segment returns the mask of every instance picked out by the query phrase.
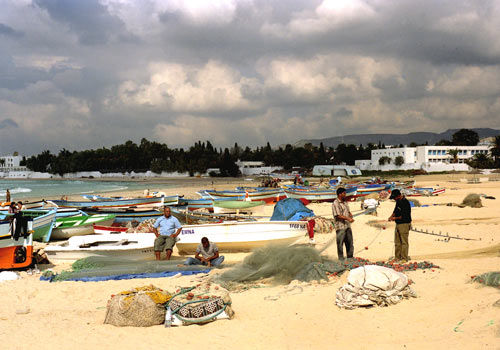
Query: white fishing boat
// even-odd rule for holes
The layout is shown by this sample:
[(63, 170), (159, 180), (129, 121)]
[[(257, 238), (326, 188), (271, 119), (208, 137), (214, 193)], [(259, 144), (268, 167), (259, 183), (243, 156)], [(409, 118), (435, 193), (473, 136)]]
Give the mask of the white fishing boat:
[(49, 245), (44, 249), (50, 262), (73, 262), (77, 260), (91, 256), (98, 256), (114, 258), (125, 258), (131, 260), (154, 260), (154, 245), (155, 235), (152, 233), (119, 233), (115, 234), (108, 234), (77, 236), (71, 237), (68, 241), (55, 245)]
[(194, 253), (202, 237), (207, 237), (211, 242), (215, 242), (221, 252), (242, 251), (248, 251), (271, 244), (280, 244), (289, 245), (297, 242), (307, 235), (307, 224), (303, 221), (254, 221), (252, 222), (227, 222), (211, 224), (189, 225), (183, 226), (176, 246), (180, 254), (187, 254)]

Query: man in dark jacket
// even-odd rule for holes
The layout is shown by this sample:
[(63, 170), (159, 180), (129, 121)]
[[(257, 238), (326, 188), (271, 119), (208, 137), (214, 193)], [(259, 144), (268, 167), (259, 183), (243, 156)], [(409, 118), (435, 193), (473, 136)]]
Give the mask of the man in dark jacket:
[(411, 207), (409, 202), (401, 193), (399, 189), (395, 189), (391, 192), (390, 199), (396, 200), (395, 208), (388, 220), (397, 222), (396, 223), (394, 243), (395, 241), (395, 259), (404, 263), (409, 260), (408, 254), (409, 248), (409, 231), (411, 227)]

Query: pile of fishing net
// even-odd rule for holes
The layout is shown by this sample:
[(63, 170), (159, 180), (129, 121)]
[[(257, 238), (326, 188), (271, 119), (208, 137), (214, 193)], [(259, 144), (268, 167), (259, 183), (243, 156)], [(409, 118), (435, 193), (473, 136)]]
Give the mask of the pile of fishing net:
[(476, 282), (489, 286), (500, 288), (500, 271), (493, 271), (495, 272), (490, 272), (482, 274), (477, 276), (473, 276), (472, 279), (473, 282)]
[(382, 266), (372, 265), (367, 265), (351, 270), (347, 278), (347, 283), (340, 288), (336, 294), (336, 305), (342, 308), (351, 309), (364, 306), (387, 306), (399, 303), (402, 299), (406, 299), (412, 297), (416, 297), (416, 293), (410, 288), (410, 281), (406, 275), (393, 269)]
[(127, 228), (128, 228), (127, 232), (130, 233), (144, 233), (153, 232), (153, 226), (156, 221), (157, 220), (153, 218), (151, 219), (147, 219), (137, 224), (137, 223), (132, 221), (127, 223)]
[(308, 221), (312, 219), (313, 220), (315, 221), (314, 229), (314, 234), (326, 234), (331, 233), (334, 229), (334, 223), (333, 219), (330, 219), (318, 216), (312, 216), (314, 217), (311, 217), (303, 218)]
[(482, 206), (482, 204), (481, 199), (479, 194), (472, 193), (470, 194), (469, 194), (464, 198), (462, 202), (459, 206), (464, 207), (468, 206), (474, 208), (481, 208)]
[(128, 279), (139, 278), (146, 278), (169, 277), (177, 274), (188, 275), (210, 272), (209, 268), (195, 265), (187, 266), (178, 266), (179, 261), (137, 261), (112, 257), (107, 257), (91, 256), (86, 258), (78, 260), (72, 264), (72, 269), (68, 271), (63, 271), (59, 274), (55, 274), (51, 271), (47, 271), (41, 276), (40, 280), (47, 280), (52, 282), (59, 281), (98, 281)]
[(124, 291), (112, 296), (107, 305), (107, 311), (104, 323), (122, 327), (125, 326), (146, 327), (163, 324), (165, 319), (166, 310), (164, 305), (173, 298), (171, 294), (152, 285), (142, 287), (134, 288), (130, 290)]
[(399, 271), (409, 271), (420, 269), (439, 268), (430, 262), (399, 264), (384, 262), (371, 262), (365, 259), (357, 258), (348, 259), (343, 261), (333, 260), (320, 255), (319, 251), (311, 247), (297, 245), (295, 246), (269, 246), (258, 249), (244, 259), (242, 263), (236, 265), (231, 269), (216, 277), (216, 282), (231, 290), (239, 288), (241, 283), (267, 282), (275, 284), (287, 284), (294, 280), (306, 282), (326, 280), (331, 276), (341, 275), (344, 271), (367, 265), (375, 265), (382, 266)]
[(216, 284), (209, 282), (205, 282), (193, 287), (178, 289), (169, 302), (166, 304), (167, 310), (165, 318), (165, 326), (178, 325), (201, 324), (221, 319), (232, 319), (234, 312), (231, 307), (231, 299), (228, 291), (224, 288)]

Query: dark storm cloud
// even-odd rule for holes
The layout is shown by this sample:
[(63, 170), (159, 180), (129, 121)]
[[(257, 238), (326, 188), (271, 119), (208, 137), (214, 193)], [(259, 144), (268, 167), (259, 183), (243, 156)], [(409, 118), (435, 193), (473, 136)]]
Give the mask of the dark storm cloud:
[(78, 36), (80, 44), (87, 45), (101, 45), (106, 44), (114, 37), (126, 38), (128, 36), (123, 34), (125, 28), (121, 20), (118, 18), (109, 14), (106, 7), (100, 4), (98, 0), (73, 1), (59, 0), (34, 0), (35, 4), (41, 8), (47, 10), (52, 19), (65, 24)]
[(14, 128), (18, 128), (19, 127), (17, 123), (13, 120), (9, 118), (5, 118), (7, 119), (0, 120), (0, 129)]
[(23, 36), (23, 32), (19, 32), (8, 26), (2, 23), (0, 23), (0, 35), (2, 35), (14, 38), (18, 38)]
[(500, 32), (500, 6), (494, 1), (335, 0), (245, 1), (219, 0), (196, 2), (147, 0), (139, 1), (91, 0), (86, 1), (34, 0), (34, 6), (11, 0), (4, 3), (0, 17), (0, 108), (5, 115), (14, 116), (17, 127), (2, 128), (0, 147), (17, 143), (19, 151), (38, 152), (40, 148), (59, 149), (97, 148), (144, 137), (166, 141), (172, 146), (189, 144), (210, 135), (213, 144), (222, 146), (234, 143), (255, 145), (270, 141), (274, 144), (292, 143), (301, 138), (321, 138), (349, 133), (431, 131), (474, 126), (495, 127), (500, 110), (500, 46), (497, 39)]

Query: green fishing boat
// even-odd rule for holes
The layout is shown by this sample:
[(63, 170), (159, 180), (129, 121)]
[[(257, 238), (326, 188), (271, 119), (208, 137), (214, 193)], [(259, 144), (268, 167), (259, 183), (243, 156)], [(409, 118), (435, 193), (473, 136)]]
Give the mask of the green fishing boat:
[(94, 234), (94, 229), (93, 224), (98, 224), (104, 226), (110, 226), (113, 222), (115, 218), (115, 215), (96, 214), (97, 215), (90, 215), (86, 216), (84, 215), (68, 217), (61, 217), (56, 219), (52, 233), (51, 239), (56, 240), (67, 239), (73, 236), (78, 236), (83, 235)]

